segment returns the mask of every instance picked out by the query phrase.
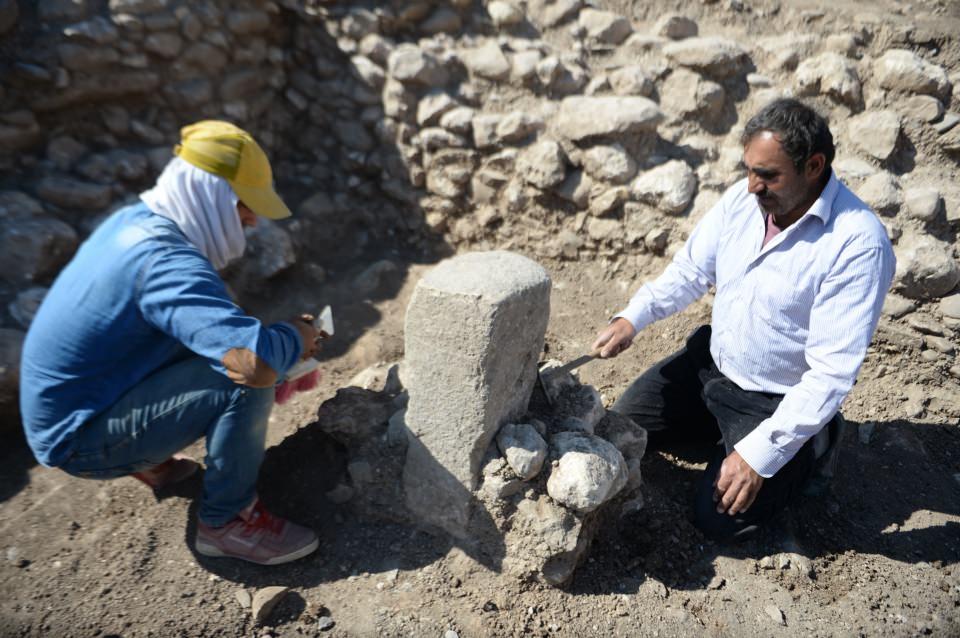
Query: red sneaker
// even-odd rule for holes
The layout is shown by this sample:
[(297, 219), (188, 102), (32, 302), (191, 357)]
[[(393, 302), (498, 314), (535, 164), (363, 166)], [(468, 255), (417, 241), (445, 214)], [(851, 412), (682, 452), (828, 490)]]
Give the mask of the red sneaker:
[(268, 513), (258, 499), (223, 527), (211, 527), (199, 521), (196, 542), (196, 552), (209, 557), (232, 557), (263, 565), (275, 565), (294, 561), (315, 551), (320, 543), (316, 533), (309, 529)]
[(193, 475), (199, 469), (200, 464), (188, 457), (176, 454), (155, 467), (130, 475), (154, 489), (159, 489), (180, 482)]

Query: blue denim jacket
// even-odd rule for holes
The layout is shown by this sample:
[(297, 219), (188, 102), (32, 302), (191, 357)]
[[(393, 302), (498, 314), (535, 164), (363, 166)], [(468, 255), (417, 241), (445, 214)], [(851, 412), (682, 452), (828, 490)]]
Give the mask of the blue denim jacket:
[(228, 350), (241, 347), (253, 351), (281, 376), (299, 359), (301, 348), (297, 331), (291, 324), (281, 323), (266, 327), (238, 307), (230, 298), (222, 280), (209, 261), (185, 237), (173, 222), (152, 213), (143, 202), (117, 211), (97, 228), (54, 282), (29, 329), (21, 357), (20, 406), (28, 443), (42, 465), (59, 466), (72, 453), (72, 440), (78, 428), (111, 405), (149, 374), (171, 362), (185, 348), (209, 360), (212, 367), (225, 374), (221, 361)]

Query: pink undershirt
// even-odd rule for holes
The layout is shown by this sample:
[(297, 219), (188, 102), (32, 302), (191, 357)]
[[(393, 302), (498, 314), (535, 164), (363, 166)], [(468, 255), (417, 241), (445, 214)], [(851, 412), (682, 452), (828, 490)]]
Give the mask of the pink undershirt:
[(762, 245), (763, 248), (765, 245), (783, 230), (774, 224), (774, 214), (766, 214), (766, 230)]

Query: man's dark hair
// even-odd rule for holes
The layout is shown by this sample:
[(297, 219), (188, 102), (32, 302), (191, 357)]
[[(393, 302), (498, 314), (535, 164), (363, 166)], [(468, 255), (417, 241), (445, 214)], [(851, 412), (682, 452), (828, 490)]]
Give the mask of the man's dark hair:
[(765, 106), (748, 121), (741, 137), (741, 142), (744, 146), (760, 132), (769, 131), (777, 135), (784, 151), (792, 161), (797, 171), (802, 173), (808, 159), (816, 153), (822, 153), (826, 159), (824, 172), (828, 177), (835, 152), (833, 138), (826, 120), (813, 109), (798, 100), (789, 98), (781, 98)]

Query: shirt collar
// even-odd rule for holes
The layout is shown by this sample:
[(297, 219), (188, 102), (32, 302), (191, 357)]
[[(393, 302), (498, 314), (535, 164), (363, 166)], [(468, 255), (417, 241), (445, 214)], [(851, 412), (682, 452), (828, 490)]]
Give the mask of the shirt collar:
[(828, 182), (818, 197), (808, 210), (805, 215), (812, 215), (820, 218), (823, 223), (828, 223), (833, 213), (833, 204), (839, 190), (839, 182), (832, 170)]

